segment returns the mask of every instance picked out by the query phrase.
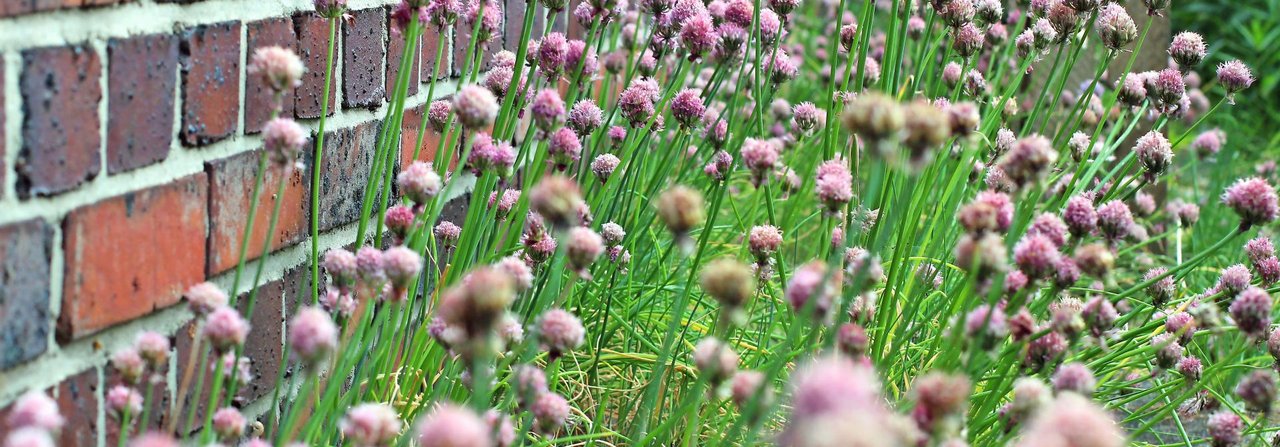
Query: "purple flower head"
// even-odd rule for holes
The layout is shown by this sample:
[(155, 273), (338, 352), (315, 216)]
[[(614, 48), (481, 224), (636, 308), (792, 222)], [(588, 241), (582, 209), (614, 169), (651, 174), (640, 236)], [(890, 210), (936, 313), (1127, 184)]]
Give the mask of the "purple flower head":
[(434, 170), (430, 163), (416, 161), (397, 175), (397, 184), (406, 198), (419, 205), (424, 205), (437, 195), (443, 186), (443, 182), (440, 177)]
[(217, 352), (225, 352), (244, 343), (250, 328), (248, 322), (236, 310), (229, 307), (224, 306), (214, 310), (208, 315), (203, 329), (203, 335)]
[(1053, 149), (1048, 139), (1040, 135), (1036, 134), (1017, 140), (1011, 148), (996, 162), (1004, 171), (1010, 180), (1021, 187), (1025, 188), (1044, 177), (1057, 158), (1057, 151)]
[(312, 362), (320, 359), (337, 348), (338, 336), (338, 330), (329, 314), (320, 308), (314, 307), (305, 307), (290, 321), (288, 338), (290, 349), (305, 361)]
[(1036, 234), (1027, 234), (1014, 248), (1014, 259), (1020, 270), (1027, 274), (1030, 279), (1045, 279), (1054, 274), (1061, 255), (1053, 241), (1044, 236)]
[(445, 404), (437, 408), (421, 420), (416, 427), (416, 437), (420, 446), (425, 447), (491, 447), (495, 445), (490, 435), (495, 432), (486, 421), (468, 409), (450, 404)]
[(362, 446), (385, 446), (390, 444), (399, 434), (402, 424), (395, 410), (388, 405), (373, 403), (362, 403), (350, 409), (339, 425), (343, 435), (354, 444)]
[(1255, 370), (1240, 381), (1235, 389), (1235, 393), (1245, 402), (1249, 410), (1269, 413), (1272, 405), (1275, 400), (1277, 392), (1276, 380), (1273, 372), (1269, 370)]
[(1194, 32), (1184, 31), (1175, 35), (1168, 49), (1168, 53), (1183, 71), (1189, 71), (1202, 62), (1207, 52), (1207, 47), (1202, 36)]
[(481, 86), (473, 84), (462, 87), (454, 96), (452, 106), (460, 123), (465, 127), (472, 130), (479, 130), (490, 126), (496, 118), (500, 107), (495, 96), (487, 89)]
[(687, 128), (694, 128), (701, 121), (706, 111), (705, 107), (698, 91), (691, 89), (684, 89), (676, 94), (671, 101), (670, 107), (672, 115), (678, 123)]
[(1231, 60), (1218, 65), (1217, 72), (1218, 81), (1228, 93), (1228, 98), (1231, 98), (1233, 93), (1243, 90), (1251, 86), (1254, 81), (1254, 78), (1248, 66), (1238, 60)]
[(1086, 397), (1091, 397), (1096, 387), (1096, 379), (1090, 369), (1082, 363), (1072, 362), (1061, 365), (1052, 377), (1052, 382), (1053, 388), (1057, 393), (1068, 392), (1074, 392)]
[(601, 126), (604, 120), (603, 112), (592, 99), (584, 99), (579, 101), (568, 111), (568, 125), (580, 135), (589, 135)]
[(538, 322), (538, 329), (539, 339), (545, 348), (554, 356), (562, 355), (582, 345), (584, 341), (585, 331), (581, 322), (576, 316), (562, 309), (552, 309), (543, 313)]
[(254, 50), (248, 69), (249, 73), (261, 75), (268, 87), (278, 94), (301, 84), (301, 78), (306, 70), (306, 66), (292, 50), (276, 46), (259, 47)]
[(1131, 211), (1125, 203), (1119, 200), (1113, 200), (1100, 206), (1097, 210), (1098, 224), (1098, 228), (1107, 239), (1113, 241), (1119, 241), (1129, 236), (1134, 223)]
[(566, 114), (565, 105), (558, 92), (552, 89), (545, 89), (538, 92), (530, 106), (530, 110), (532, 114), (533, 118), (539, 129), (548, 132), (557, 128), (563, 124)]
[(580, 138), (571, 128), (563, 127), (551, 133), (548, 144), (548, 152), (551, 156), (552, 163), (559, 169), (564, 169), (576, 162), (580, 159), (582, 148)]
[(1241, 228), (1248, 228), (1255, 224), (1265, 224), (1274, 221), (1280, 213), (1280, 207), (1277, 203), (1278, 199), (1275, 189), (1265, 180), (1254, 177), (1239, 180), (1231, 186), (1227, 188), (1221, 198), (1223, 203), (1234, 210), (1241, 219)]
[(601, 183), (605, 183), (620, 164), (620, 159), (614, 155), (606, 153), (599, 156), (591, 163), (591, 171), (600, 179)]
[(1139, 163), (1144, 168), (1144, 179), (1148, 182), (1155, 182), (1156, 178), (1165, 172), (1172, 162), (1173, 154), (1169, 140), (1161, 133), (1156, 131), (1151, 131), (1138, 139), (1134, 149)]
[(1270, 314), (1272, 305), (1272, 299), (1267, 291), (1258, 287), (1250, 286), (1239, 293), (1228, 309), (1238, 328), (1244, 333), (1252, 337), (1259, 338), (1265, 335), (1270, 326), (1271, 318)]
[(1210, 416), (1206, 422), (1211, 443), (1213, 447), (1230, 447), (1238, 445), (1243, 440), (1242, 433), (1245, 424), (1242, 419), (1233, 412), (1229, 410), (1224, 410), (1216, 413)]
[(452, 104), (447, 100), (435, 100), (430, 105), (428, 111), (428, 121), (432, 128), (438, 133), (443, 133), (447, 127), (452, 113)]
[[(219, 307), (224, 306), (228, 303), (229, 299), (228, 295), (217, 286), (210, 282), (203, 282), (192, 286), (183, 294), (183, 298), (187, 301), (189, 308), (194, 315), (198, 317), (202, 317)], [(325, 262), (326, 270), (332, 272), (333, 271), (330, 267), (329, 255), (327, 253)], [(354, 255), (350, 258), (352, 262), (351, 266), (354, 267)]]

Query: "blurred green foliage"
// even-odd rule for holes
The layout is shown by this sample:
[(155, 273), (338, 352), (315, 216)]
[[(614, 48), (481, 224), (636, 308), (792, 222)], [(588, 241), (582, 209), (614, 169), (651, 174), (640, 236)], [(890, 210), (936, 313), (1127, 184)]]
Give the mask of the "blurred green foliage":
[[(1240, 59), (1251, 67), (1257, 80), (1252, 88), (1237, 95), (1235, 110), (1230, 113), (1217, 113), (1208, 125), (1220, 127), (1228, 133), (1228, 144), (1243, 152), (1250, 153), (1246, 158), (1259, 159), (1280, 154), (1280, 109), (1275, 103), (1280, 96), (1280, 0), (1197, 0), (1192, 2), (1177, 4), (1172, 8), (1171, 19), (1174, 33), (1184, 30), (1194, 31), (1203, 35), (1211, 51), (1200, 71), (1207, 85), (1215, 79), (1216, 66), (1225, 60)], [(1213, 96), (1211, 87), (1205, 91)]]

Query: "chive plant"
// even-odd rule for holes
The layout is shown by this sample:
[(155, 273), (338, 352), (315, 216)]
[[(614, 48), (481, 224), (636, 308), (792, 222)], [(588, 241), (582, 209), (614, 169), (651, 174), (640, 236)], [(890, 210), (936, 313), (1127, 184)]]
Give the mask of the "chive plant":
[[(570, 445), (1052, 445), (1071, 446), (1268, 444), (1280, 335), (1270, 324), (1280, 265), (1268, 233), (1279, 212), (1272, 165), (1236, 179), (1243, 157), (1220, 130), (1203, 128), (1254, 77), (1238, 60), (1223, 64), (1205, 81), (1205, 43), (1192, 32), (1174, 36), (1167, 69), (1133, 73), (1135, 59), (1167, 1), (1145, 0), (1141, 30), (1122, 5), (1097, 0), (995, 1), (642, 0), (528, 1), (515, 48), (491, 54), (489, 41), (505, 30), (503, 4), (486, 0), (405, 0), (392, 15), (405, 51), (372, 155), (353, 252), (339, 248), (320, 254), (313, 211), (310, 297), (290, 321), (279, 377), (249, 377), (243, 346), (250, 325), (235, 309), (264, 178), (286, 179), (297, 166), (307, 133), (287, 118), (269, 122), (230, 295), (205, 282), (184, 295), (199, 328), (168, 409), (152, 404), (170, 352), (168, 338), (147, 331), (112, 359), (107, 403), (122, 445), (175, 445), (177, 439), (250, 445), (457, 446)], [(417, 140), (406, 146), (400, 136), (418, 40), (428, 31), (470, 34), (458, 79), (440, 80), (444, 49), (437, 49)], [(23, 395), (10, 417), (9, 443), (37, 445), (63, 425), (47, 396)], [(285, 49), (255, 49), (251, 71), (268, 79), (277, 101), (299, 80), (302, 65)], [(315, 6), (330, 22), (324, 110), (344, 1), (324, 0)], [(271, 405), (250, 416), (236, 396), (248, 380), (269, 381)], [(247, 289), (250, 315), (265, 263), (259, 261)], [(452, 197), (466, 211), (453, 222), (441, 218)], [(321, 116), (313, 161), (320, 164), (325, 111)], [(423, 147), (427, 131), (440, 135), (437, 147)], [(280, 210), (277, 202), (267, 224), (270, 235)]]

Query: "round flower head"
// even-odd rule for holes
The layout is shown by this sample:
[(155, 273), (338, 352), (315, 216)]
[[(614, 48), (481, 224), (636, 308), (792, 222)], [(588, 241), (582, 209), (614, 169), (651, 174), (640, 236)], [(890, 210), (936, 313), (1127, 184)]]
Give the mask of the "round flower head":
[(1118, 50), (1130, 44), (1137, 38), (1138, 30), (1133, 20), (1122, 6), (1114, 3), (1107, 3), (1100, 11), (1097, 21), (1097, 29), (1100, 39), (1107, 48), (1113, 50)]
[(564, 169), (580, 160), (582, 148), (581, 141), (571, 128), (562, 127), (551, 134), (548, 144), (548, 152), (551, 156), (551, 160), (558, 169)]
[[(956, 29), (953, 36), (952, 47), (960, 57), (967, 58), (974, 56), (977, 52), (983, 48), (985, 33), (971, 22), (962, 25)], [(958, 0), (951, 3), (954, 4), (964, 0)]]
[(463, 86), (454, 96), (452, 106), (460, 123), (465, 127), (472, 130), (478, 130), (488, 127), (495, 120), (500, 107), (495, 96), (487, 89), (479, 85), (473, 85)]
[(416, 217), (411, 208), (406, 206), (397, 204), (387, 209), (385, 213), (385, 224), (390, 232), (395, 236), (393, 243), (402, 243), (406, 238), (414, 223)]
[(1187, 203), (1180, 200), (1173, 200), (1166, 207), (1167, 213), (1180, 225), (1185, 228), (1193, 226), (1198, 221), (1199, 213), (1199, 207), (1193, 203)]
[(375, 403), (362, 403), (350, 409), (339, 425), (344, 437), (356, 445), (374, 447), (390, 445), (400, 433), (402, 423), (395, 410), (388, 405)]
[(798, 104), (793, 107), (793, 120), (797, 127), (806, 132), (812, 131), (820, 124), (823, 119), (823, 111), (810, 102), (805, 101)]
[(766, 402), (771, 398), (771, 387), (762, 387), (765, 378), (763, 373), (756, 371), (740, 371), (733, 375), (731, 386), (731, 398), (736, 405), (745, 406), (763, 389), (762, 399)]
[(167, 365), (170, 351), (170, 341), (168, 337), (156, 332), (150, 331), (142, 331), (135, 337), (134, 347), (140, 356), (154, 369), (158, 371)]
[(836, 335), (836, 344), (840, 352), (852, 358), (857, 359), (862, 357), (866, 352), (869, 346), (869, 339), (864, 328), (856, 323), (850, 322), (841, 325)]
[(528, 264), (514, 256), (509, 256), (503, 258), (496, 263), (496, 267), (500, 270), (507, 273), (513, 280), (513, 284), (517, 292), (522, 292), (531, 288), (533, 284), (533, 273)]
[(1256, 370), (1240, 380), (1234, 391), (1245, 403), (1250, 410), (1268, 413), (1276, 397), (1277, 389), (1274, 373), (1269, 370)]
[(212, 419), (213, 429), (220, 439), (229, 441), (237, 439), (244, 435), (247, 422), (243, 415), (237, 409), (230, 407), (220, 408), (213, 416)]
[(560, 126), (564, 122), (566, 113), (565, 105), (558, 92), (552, 89), (544, 89), (535, 96), (530, 106), (530, 110), (534, 120), (538, 127), (544, 131), (550, 131)]
[(1245, 230), (1255, 224), (1266, 224), (1275, 220), (1280, 213), (1280, 207), (1277, 203), (1278, 199), (1275, 189), (1265, 180), (1257, 177), (1253, 177), (1239, 180), (1231, 186), (1227, 188), (1221, 198), (1223, 203), (1234, 210), (1241, 219), (1240, 227)]
[(921, 165), (929, 161), (931, 157), (931, 151), (941, 146), (950, 135), (950, 126), (947, 113), (932, 105), (921, 101), (914, 101), (902, 107), (905, 119), (902, 144), (910, 149), (911, 161), (917, 165)]
[(410, 200), (419, 205), (424, 205), (439, 193), (443, 185), (441, 178), (433, 169), (430, 163), (416, 161), (397, 175), (397, 184), (402, 194)]
[(1254, 78), (1249, 68), (1245, 64), (1238, 60), (1232, 60), (1220, 64), (1217, 69), (1217, 73), (1218, 81), (1228, 93), (1228, 98), (1231, 98), (1233, 93), (1243, 90), (1251, 86), (1254, 81)]
[(989, 305), (982, 304), (966, 315), (965, 324), (965, 334), (971, 337), (976, 337), (985, 338), (988, 344), (994, 343), (1008, 334), (1008, 325), (1007, 320), (1003, 312), (998, 309), (993, 310)]
[(1041, 336), (1031, 340), (1023, 360), (1023, 364), (1033, 370), (1038, 371), (1047, 365), (1054, 363), (1065, 352), (1068, 347), (1068, 342), (1065, 336), (1059, 331), (1051, 331)]
[(1196, 323), (1192, 315), (1186, 312), (1177, 312), (1166, 317), (1165, 328), (1165, 332), (1178, 336), (1181, 344), (1189, 344), (1193, 338), (1196, 331)]
[(825, 284), (822, 280), (827, 277), (827, 267), (825, 263), (818, 261), (812, 261), (801, 266), (794, 271), (785, 290), (785, 296), (795, 312), (811, 312), (819, 319), (825, 319), (831, 309), (835, 297), (839, 292), (838, 288), (841, 280), (841, 274), (837, 272), (832, 274)]
[(55, 447), (54, 439), (51, 433), (42, 429), (33, 427), (15, 427), (4, 439), (3, 447)]
[(825, 161), (818, 167), (815, 185), (815, 190), (819, 200), (824, 204), (829, 212), (836, 212), (852, 199), (852, 184), (853, 178), (845, 161), (838, 158), (831, 160)]
[(1044, 177), (1057, 158), (1057, 151), (1053, 149), (1048, 139), (1037, 134), (1017, 140), (1007, 153), (1006, 153), (997, 161), (997, 165), (1001, 167), (1009, 179), (1015, 184), (1025, 188)]
[(1134, 74), (1130, 74), (1124, 77), (1124, 81), (1122, 85), (1118, 90), (1117, 94), (1120, 102), (1130, 107), (1140, 107), (1147, 96), (1147, 91), (1143, 77)]
[(702, 268), (700, 279), (700, 284), (703, 291), (714, 298), (725, 307), (736, 308), (743, 306), (749, 300), (756, 290), (755, 276), (748, 266), (730, 257), (725, 257), (714, 260)]
[(469, 1), (467, 8), (463, 17), (468, 24), (478, 24), (478, 32), (475, 37), (478, 42), (487, 42), (501, 32), (504, 13), (502, 4), (492, 0)]
[(144, 375), (146, 366), (136, 350), (130, 348), (116, 352), (112, 357), (111, 364), (114, 369), (119, 372), (123, 381), (128, 384), (135, 385), (140, 383), (142, 375)]
[(309, 132), (296, 122), (288, 118), (276, 118), (267, 122), (263, 128), (264, 147), (273, 161), (282, 166), (288, 166), (296, 161), (308, 139)]
[(1133, 210), (1138, 216), (1145, 217), (1151, 216), (1156, 211), (1156, 205), (1154, 196), (1143, 191), (1137, 191), (1134, 196), (1133, 201)]
[(710, 52), (715, 48), (718, 38), (715, 25), (712, 18), (709, 14), (695, 14), (682, 23), (678, 37), (681, 45), (692, 60)]
[(1053, 241), (1042, 235), (1027, 234), (1014, 248), (1014, 259), (1020, 270), (1027, 274), (1030, 279), (1044, 279), (1055, 273), (1055, 268), (1061, 255)]
[(441, 28), (445, 28), (454, 24), (463, 11), (463, 5), (461, 1), (457, 0), (428, 0), (426, 8), (427, 15), (430, 22)]
[(595, 174), (602, 184), (608, 181), (610, 177), (620, 164), (621, 160), (613, 154), (606, 153), (598, 156), (591, 164), (591, 171)]
[(278, 94), (288, 89), (301, 85), (301, 78), (306, 69), (304, 64), (293, 51), (277, 46), (255, 48), (249, 67), (249, 72), (261, 75), (266, 85)]
[(329, 314), (320, 308), (314, 307), (305, 307), (298, 312), (288, 325), (289, 331), (288, 339), (290, 348), (305, 361), (312, 362), (322, 358), (337, 347), (338, 337), (338, 330)]
[(1267, 258), (1275, 256), (1275, 249), (1271, 239), (1262, 234), (1247, 242), (1244, 246), (1244, 250), (1252, 262), (1256, 263)]
[(655, 202), (658, 215), (668, 229), (679, 238), (684, 237), (692, 229), (703, 222), (705, 218), (704, 202), (701, 194), (694, 190), (682, 185), (677, 185), (662, 193)]
[(949, 27), (957, 28), (972, 21), (976, 13), (976, 10), (972, 0), (953, 0), (955, 1), (939, 2), (938, 14)]
[(601, 126), (604, 120), (603, 112), (592, 99), (584, 99), (579, 101), (568, 111), (568, 126), (580, 135), (589, 135)]
[(130, 441), (129, 446), (132, 447), (180, 447), (178, 441), (168, 434), (159, 432), (149, 432)]
[(22, 428), (34, 428), (49, 432), (58, 432), (64, 425), (66, 421), (60, 413), (57, 402), (41, 391), (32, 390), (22, 395), (9, 407), (6, 421), (8, 429), (16, 430)]
[(1079, 247), (1076, 251), (1074, 259), (1081, 270), (1097, 278), (1105, 278), (1107, 274), (1113, 266), (1115, 261), (1115, 256), (1109, 247), (1104, 244), (1096, 243), (1092, 243)]
[(1173, 154), (1171, 146), (1168, 140), (1161, 132), (1151, 131), (1138, 139), (1134, 149), (1138, 161), (1144, 170), (1144, 179), (1148, 182), (1154, 182), (1156, 178), (1165, 172), (1172, 162)]
[(1223, 134), (1217, 129), (1213, 129), (1201, 133), (1192, 141), (1192, 147), (1200, 157), (1206, 157), (1215, 155), (1220, 151), (1224, 141), (1219, 137)]
[(583, 344), (585, 335), (585, 330), (580, 320), (572, 314), (562, 309), (552, 309), (543, 313), (539, 319), (538, 330), (540, 341), (553, 356), (558, 356), (577, 348)]
[(485, 420), (468, 409), (451, 404), (444, 404), (432, 411), (419, 422), (416, 428), (418, 445), (425, 447), (494, 447), (495, 445), (491, 437), (491, 427)]
[(698, 91), (691, 89), (684, 89), (676, 94), (672, 100), (670, 105), (672, 115), (678, 123), (687, 128), (691, 128), (696, 126), (701, 121), (706, 110), (701, 97)]
[(1124, 202), (1117, 200), (1113, 200), (1104, 204), (1097, 209), (1098, 227), (1105, 237), (1112, 241), (1117, 241), (1129, 236), (1131, 229), (1134, 224), (1132, 214), (1128, 206)]
[(954, 251), (956, 265), (968, 270), (975, 269), (981, 274), (987, 274), (1004, 270), (1006, 259), (1004, 243), (999, 236), (991, 233), (987, 233), (980, 235), (966, 234), (958, 242)]
[(590, 277), (589, 270), (591, 265), (605, 250), (603, 240), (599, 234), (586, 227), (575, 227), (569, 231), (566, 252), (570, 267), (586, 278)]
[(718, 383), (732, 375), (737, 369), (739, 357), (730, 347), (712, 336), (701, 339), (695, 347), (692, 355), (694, 364), (700, 373), (707, 375), (713, 383)]
[(770, 45), (777, 43), (787, 30), (782, 28), (782, 24), (779, 16), (772, 10), (766, 8), (759, 11), (759, 34), (763, 42)]
[(1172, 276), (1168, 275), (1168, 270), (1162, 267), (1157, 267), (1145, 273), (1143, 279), (1144, 283), (1156, 278), (1161, 278), (1153, 282), (1147, 287), (1147, 294), (1151, 298), (1153, 306), (1158, 308), (1171, 299), (1176, 291), (1176, 286)]
[[(198, 317), (202, 317), (217, 308), (226, 305), (229, 300), (227, 294), (214, 284), (210, 282), (203, 282), (192, 286), (184, 293), (183, 297), (187, 302), (189, 308), (194, 315)], [(328, 256), (326, 256), (326, 270), (328, 270)]]
[(360, 249), (357, 253), (356, 257), (358, 277), (358, 286), (369, 288), (361, 293), (367, 293), (371, 291), (380, 294), (383, 286), (387, 278), (385, 272), (382, 251), (372, 247), (367, 246)]
[(1027, 234), (1037, 234), (1045, 236), (1056, 246), (1061, 247), (1066, 244), (1069, 230), (1068, 226), (1056, 215), (1047, 212), (1039, 215), (1033, 220), (1027, 230)]
[(443, 221), (434, 228), (433, 232), (437, 240), (443, 245), (447, 247), (451, 247), (460, 238), (461, 228), (449, 221)]
[(752, 182), (759, 187), (777, 165), (780, 157), (778, 147), (769, 141), (752, 138), (746, 138), (741, 148), (741, 154), (744, 165), (752, 171)]
[(1225, 410), (1216, 413), (1210, 416), (1206, 422), (1212, 447), (1232, 447), (1237, 445), (1243, 440), (1242, 433), (1245, 424), (1241, 418), (1233, 412), (1229, 410)]
[(1203, 60), (1207, 52), (1207, 47), (1202, 37), (1197, 33), (1188, 31), (1184, 31), (1175, 35), (1168, 49), (1168, 53), (1183, 71), (1190, 71)]
[(880, 143), (890, 143), (905, 126), (905, 117), (902, 109), (895, 100), (877, 92), (872, 91), (860, 94), (844, 108), (843, 125), (879, 151)]
[(796, 371), (792, 376), (791, 384), (792, 392), (792, 419), (800, 419), (852, 409), (861, 410), (882, 410), (883, 406), (880, 394), (880, 387), (874, 371), (869, 367), (861, 365), (847, 358), (835, 356), (829, 356), (816, 359)]
[(1100, 337), (1107, 331), (1111, 329), (1118, 318), (1118, 312), (1108, 299), (1098, 296), (1089, 300), (1085, 305), (1081, 313), (1081, 315), (1092, 335), (1096, 337)]
[(1228, 309), (1237, 326), (1244, 334), (1257, 338), (1265, 336), (1271, 321), (1271, 315), (1272, 299), (1266, 290), (1254, 286), (1250, 286), (1239, 293)]
[(1241, 264), (1235, 264), (1222, 270), (1219, 280), (1217, 284), (1219, 290), (1224, 293), (1229, 297), (1237, 294), (1249, 286), (1252, 280), (1252, 275), (1248, 268)]
[(222, 306), (212, 312), (207, 316), (203, 330), (203, 334), (217, 352), (225, 352), (244, 343), (250, 328), (248, 323), (236, 310), (226, 306)]
[(347, 288), (355, 283), (357, 276), (357, 260), (356, 255), (345, 249), (341, 248), (333, 248), (326, 252), (323, 263), (324, 269), (330, 276), (335, 285), (341, 288)]
[(557, 432), (567, 421), (571, 411), (570, 405), (566, 399), (560, 395), (553, 392), (545, 392), (536, 398), (532, 405), (531, 410), (538, 428), (543, 433), (551, 434)]
[(529, 197), (531, 210), (537, 212), (541, 217), (554, 226), (563, 228), (575, 225), (579, 220), (577, 212), (582, 202), (581, 194), (577, 184), (569, 178), (557, 175), (552, 175), (542, 179), (532, 190)]
[(1199, 359), (1193, 356), (1185, 356), (1178, 362), (1177, 366), (1178, 372), (1184, 376), (1189, 382), (1194, 382), (1199, 380), (1203, 372), (1203, 364)]
[(1020, 447), (1028, 447), (1046, 445), (1104, 447), (1120, 447), (1125, 445), (1125, 436), (1110, 415), (1103, 409), (1087, 398), (1073, 393), (1065, 393), (1060, 395), (1051, 403), (1043, 408), (1035, 418), (1023, 429), (1022, 442), (1016, 445)]
[(783, 241), (781, 232), (778, 228), (771, 225), (763, 225), (759, 226), (755, 226), (750, 230), (748, 238), (748, 243), (750, 251), (756, 258), (758, 262), (766, 262), (780, 247)]
[(1164, 110), (1175, 108), (1185, 94), (1185, 83), (1182, 73), (1175, 69), (1169, 68), (1157, 72), (1152, 76), (1148, 77), (1146, 88), (1149, 97), (1159, 109)]
[(971, 389), (971, 384), (966, 376), (936, 372), (930, 372), (916, 379), (911, 388), (917, 403), (917, 411), (924, 411), (928, 416), (927, 420), (935, 420), (945, 416), (958, 414), (964, 412)]

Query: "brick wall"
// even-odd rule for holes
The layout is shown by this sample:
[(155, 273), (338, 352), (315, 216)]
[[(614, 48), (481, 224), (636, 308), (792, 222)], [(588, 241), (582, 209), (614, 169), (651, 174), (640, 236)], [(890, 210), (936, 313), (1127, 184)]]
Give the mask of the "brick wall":
[[(207, 279), (228, 287), (248, 209), (262, 126), (269, 115), (268, 97), (259, 81), (245, 70), (253, 48), (274, 44), (295, 49), (309, 68), (302, 84), (285, 102), (284, 112), (314, 131), (320, 116), (328, 25), (305, 0), (0, 0), (0, 434), (5, 433), (3, 409), (27, 389), (51, 390), (71, 420), (60, 445), (105, 445), (115, 437), (102, 410), (103, 390), (118, 380), (106, 365), (110, 353), (130, 343), (142, 328), (172, 334), (177, 351), (160, 399), (172, 398), (180, 363), (189, 355), (190, 315), (178, 304), (184, 288)], [(387, 26), (391, 0), (351, 0), (352, 19), (341, 28), (322, 167), (312, 165), (293, 173), (281, 198), (265, 187), (250, 246), (253, 258), (269, 238), (274, 251), (269, 258), (247, 350), (254, 359), (255, 384), (242, 391), (246, 404), (270, 390), (288, 316), (299, 297), (309, 296), (309, 224), (311, 213), (320, 213), (320, 249), (351, 243), (377, 134), (404, 41)], [(416, 55), (403, 141), (410, 146), (427, 99), (426, 83), (438, 78), (436, 98), (455, 92), (463, 51), (449, 44), (456, 39), (429, 31)], [(506, 37), (518, 39), (524, 14), (524, 2), (510, 0)], [(277, 199), (284, 204), (275, 234), (266, 234), (267, 213)], [(444, 68), (437, 75), (431, 66), (437, 47), (445, 51)], [(431, 159), (438, 140), (429, 134), (422, 158)], [(309, 188), (313, 169), (323, 170), (320, 191)], [(470, 28), (459, 28), (457, 41), (465, 45)], [(314, 194), (319, 194), (319, 209), (309, 207)]]

